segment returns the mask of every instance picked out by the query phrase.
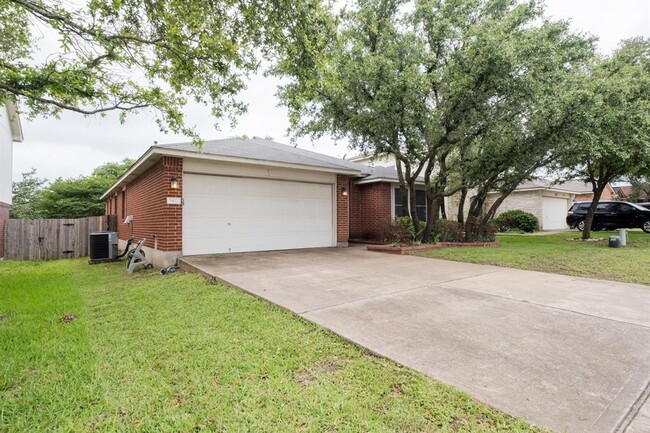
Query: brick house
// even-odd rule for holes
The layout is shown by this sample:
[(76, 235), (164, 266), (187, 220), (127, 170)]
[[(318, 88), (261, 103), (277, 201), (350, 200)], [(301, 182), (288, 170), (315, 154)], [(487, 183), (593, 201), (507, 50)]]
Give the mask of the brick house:
[(22, 142), (23, 136), (20, 121), (15, 105), (8, 99), (0, 108), (0, 259), (4, 257), (4, 248), (5, 226), (6, 222), (9, 218), (9, 213), (12, 202), (12, 171), (13, 149), (13, 142)]
[[(107, 214), (117, 216), (117, 230), (122, 249), (128, 238), (145, 239), (145, 253), (157, 267), (173, 263), (178, 256), (187, 255), (322, 247), (345, 246), (354, 238), (380, 238), (384, 227), (395, 215), (402, 213), (396, 169), (388, 167), (372, 167), (261, 139), (225, 139), (205, 142), (201, 149), (188, 143), (152, 146), (103, 196)], [(418, 191), (415, 206), (424, 213), (424, 191)]]

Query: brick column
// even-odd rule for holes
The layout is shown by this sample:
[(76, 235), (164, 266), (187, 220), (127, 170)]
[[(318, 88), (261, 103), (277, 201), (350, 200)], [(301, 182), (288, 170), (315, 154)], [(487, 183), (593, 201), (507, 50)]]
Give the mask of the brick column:
[(337, 175), (336, 194), (337, 218), (337, 246), (347, 246), (349, 238), (349, 203), (350, 185), (349, 176)]
[[(167, 251), (182, 250), (182, 205), (170, 205), (165, 202), (164, 206), (165, 226), (164, 236), (161, 240), (160, 249)], [(183, 159), (169, 156), (165, 156), (162, 161), (164, 166), (164, 183), (165, 186), (164, 197), (177, 197), (182, 199), (183, 193), (183, 180), (182, 176), (183, 164)], [(178, 182), (178, 189), (171, 189), (171, 178), (176, 178)]]

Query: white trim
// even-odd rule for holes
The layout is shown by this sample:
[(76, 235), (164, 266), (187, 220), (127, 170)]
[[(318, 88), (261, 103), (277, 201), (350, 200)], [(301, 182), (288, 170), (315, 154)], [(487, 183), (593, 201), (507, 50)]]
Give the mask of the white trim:
[[(360, 185), (364, 184), (368, 184), (380, 182), (393, 183), (397, 183), (399, 186), (399, 180), (394, 178), (390, 178), (378, 177), (377, 178), (365, 179), (366, 178), (356, 181), (355, 183)], [(415, 185), (419, 185), (423, 186), (425, 185), (424, 181), (421, 181), (417, 180)]]
[[(558, 193), (573, 194), (579, 195), (592, 193), (592, 191), (585, 191), (567, 190), (554, 188), (540, 187), (531, 187), (527, 188), (518, 188), (513, 191), (513, 193), (520, 192), (544, 191), (554, 192)], [(496, 191), (491, 191), (487, 194), (501, 194), (500, 192)]]
[(22, 142), (24, 138), (20, 119), (18, 111), (16, 106), (12, 100), (8, 99), (5, 102), (5, 106), (9, 117), (9, 121), (12, 135), (12, 140), (15, 142)]

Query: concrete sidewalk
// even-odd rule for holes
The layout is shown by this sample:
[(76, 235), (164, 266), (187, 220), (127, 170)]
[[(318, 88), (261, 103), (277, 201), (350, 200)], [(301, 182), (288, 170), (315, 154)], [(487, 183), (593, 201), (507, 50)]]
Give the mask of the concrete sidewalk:
[(399, 256), (369, 252), (360, 246), (343, 249), (325, 249), (185, 257), (182, 266), (222, 280), (284, 307), (375, 352), (468, 392), (480, 400), (539, 425), (561, 432), (650, 432), (650, 403), (646, 405), (650, 375), (650, 287), (408, 256)]

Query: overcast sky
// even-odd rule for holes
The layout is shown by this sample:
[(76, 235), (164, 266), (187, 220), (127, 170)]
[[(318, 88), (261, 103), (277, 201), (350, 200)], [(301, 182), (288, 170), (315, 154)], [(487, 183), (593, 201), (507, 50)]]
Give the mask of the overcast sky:
[[(90, 174), (92, 169), (106, 162), (138, 157), (157, 140), (161, 144), (188, 140), (183, 136), (165, 135), (159, 131), (152, 115), (145, 113), (128, 117), (125, 124), (121, 125), (114, 116), (90, 118), (74, 113), (65, 113), (58, 119), (36, 119), (32, 122), (22, 118), (24, 141), (14, 146), (14, 180), (19, 180), (23, 172), (36, 168), (39, 177), (52, 180), (58, 177), (73, 177)], [(546, 0), (548, 15), (557, 19), (570, 19), (574, 30), (599, 37), (599, 50), (606, 55), (616, 48), (620, 40), (636, 36), (650, 37), (650, 0)], [(208, 111), (200, 107), (190, 107), (187, 111), (187, 123), (196, 126), (203, 139), (224, 138), (237, 135), (272, 137), (278, 142), (289, 143), (287, 134), (288, 122), (285, 108), (279, 106), (275, 94), (278, 81), (272, 78), (256, 77), (250, 81), (248, 88), (242, 95), (242, 100), (248, 104), (248, 113), (240, 118), (236, 127), (231, 129), (226, 121), (220, 131), (216, 129)], [(314, 144), (306, 138), (297, 142), (300, 147), (339, 157), (354, 153), (348, 150), (345, 143), (336, 144), (329, 140), (322, 140)]]

